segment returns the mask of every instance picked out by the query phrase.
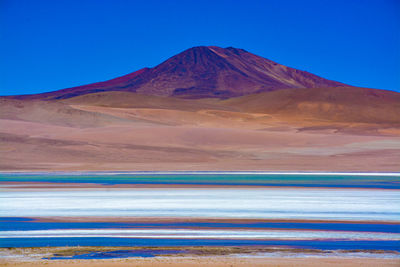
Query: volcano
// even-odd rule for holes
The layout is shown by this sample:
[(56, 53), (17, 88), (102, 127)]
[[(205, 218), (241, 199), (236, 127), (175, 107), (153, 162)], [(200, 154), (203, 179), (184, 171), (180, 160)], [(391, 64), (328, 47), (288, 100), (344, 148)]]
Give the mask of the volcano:
[(189, 49), (152, 68), (144, 68), (124, 76), (101, 82), (40, 94), (0, 97), (0, 170), (7, 171), (123, 171), (220, 170), (279, 171), (398, 172), (400, 155), (400, 93), (384, 90), (356, 87), (325, 79), (307, 72), (290, 68), (240, 49), (229, 47), (202, 46)]
[(212, 46), (200, 46), (188, 49), (179, 54), (152, 68), (145, 68), (121, 77), (106, 81), (41, 94), (17, 97), (21, 98), (44, 99), (65, 99), (92, 93), (108, 91), (118, 91), (133, 92), (147, 95), (168, 96), (193, 99), (204, 98), (218, 98), (223, 99), (282, 89), (295, 88), (313, 88), (349, 86), (342, 83), (325, 79), (310, 73), (285, 66), (243, 50), (231, 47), (223, 48)]

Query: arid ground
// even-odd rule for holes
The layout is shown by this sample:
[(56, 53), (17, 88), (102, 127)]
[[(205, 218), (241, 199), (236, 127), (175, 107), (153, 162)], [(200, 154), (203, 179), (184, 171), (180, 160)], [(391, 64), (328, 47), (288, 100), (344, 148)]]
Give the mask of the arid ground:
[[(57, 101), (21, 100), (2, 98), (0, 108), (1, 171), (14, 171), (139, 170), (231, 170), (298, 171), (362, 171), (391, 172), (400, 170), (400, 129), (397, 98), (398, 94), (394, 93), (392, 99), (378, 95), (364, 98), (356, 105), (346, 106), (341, 98), (334, 100), (343, 88), (330, 89), (331, 95), (323, 93), (322, 89), (297, 89), (305, 93), (301, 96), (294, 90), (284, 90), (223, 100), (215, 99), (183, 99), (168, 97), (149, 96), (125, 92), (106, 92), (85, 95)], [(362, 88), (347, 88), (351, 91), (359, 90), (356, 95), (363, 93)], [(370, 89), (365, 89), (367, 95), (375, 92)], [(382, 99), (389, 99), (387, 106)], [(312, 94), (311, 99), (306, 94)]]
[[(399, 262), (399, 258), (387, 258), (383, 257), (379, 258), (341, 257), (318, 255), (318, 253), (306, 252), (305, 257), (278, 257), (256, 254), (257, 247), (254, 249), (249, 248), (253, 253), (244, 252), (246, 248), (201, 247), (195, 248), (188, 248), (201, 253), (196, 255), (191, 254), (178, 256), (168, 255), (157, 257), (144, 258), (138, 257), (117, 259), (75, 260), (53, 260), (41, 259), (41, 257), (47, 257), (55, 252), (58, 255), (65, 255), (74, 254), (74, 250), (87, 251), (91, 251), (91, 248), (81, 247), (65, 248), (20, 248), (4, 249), (0, 250), (1, 255), (9, 257), (7, 260), (0, 260), (0, 266), (12, 266), (33, 267), (46, 265), (47, 266), (71, 266), (82, 267), (87, 266), (104, 267), (109, 266), (113, 267), (136, 266), (154, 267), (173, 266), (177, 267), (186, 266), (208, 266), (225, 267), (236, 266), (240, 267), (249, 266), (280, 266), (284, 267), (301, 266), (319, 267), (342, 266), (398, 266)], [(115, 248), (96, 248), (99, 250), (106, 251), (115, 250)], [(262, 250), (262, 248), (257, 249)]]
[(352, 267), (356, 266), (371, 267), (379, 266), (386, 267), (394, 267), (399, 265), (399, 259), (365, 259), (359, 258), (355, 259), (347, 258), (264, 258), (239, 258), (223, 256), (221, 257), (197, 257), (193, 258), (187, 257), (148, 258), (140, 258), (104, 260), (87, 260), (83, 261), (79, 260), (47, 261), (42, 260), (35, 262), (8, 262), (0, 265), (9, 267), (13, 266), (28, 267), (47, 266), (51, 267), (55, 266), (60, 267), (68, 266), (83, 267), (91, 266), (96, 267), (120, 267), (131, 266), (154, 267), (162, 267), (166, 266), (171, 267), (196, 266), (230, 267), (233, 266), (242, 267), (253, 266), (274, 267), (278, 266), (285, 267), (299, 267), (303, 266), (314, 267), (331, 267), (335, 266)]

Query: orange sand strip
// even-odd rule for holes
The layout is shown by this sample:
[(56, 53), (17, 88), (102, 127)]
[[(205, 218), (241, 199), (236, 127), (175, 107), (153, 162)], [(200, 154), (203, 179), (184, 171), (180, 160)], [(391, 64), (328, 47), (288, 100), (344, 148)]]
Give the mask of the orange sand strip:
[(11, 266), (30, 267), (45, 266), (54, 267), (52, 266), (63, 267), (67, 266), (82, 267), (132, 267), (136, 266), (147, 267), (162, 267), (166, 266), (171, 267), (202, 266), (225, 267), (246, 267), (250, 266), (255, 267), (260, 266), (268, 267), (272, 266), (291, 267), (299, 266), (320, 267), (332, 267), (336, 266), (347, 267), (360, 266), (367, 267), (400, 266), (400, 259), (385, 259), (363, 258), (349, 259), (351, 258), (243, 258), (219, 256), (217, 257), (175, 257), (153, 258), (141, 258), (102, 260), (76, 260), (50, 261), (44, 260), (32, 262), (0, 262), (0, 267)]

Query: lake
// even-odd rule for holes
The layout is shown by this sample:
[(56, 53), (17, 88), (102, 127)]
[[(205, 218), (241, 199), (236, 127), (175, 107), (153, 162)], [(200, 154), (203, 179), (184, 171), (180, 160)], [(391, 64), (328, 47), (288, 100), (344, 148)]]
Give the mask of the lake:
[(100, 173), (14, 174), (4, 173), (0, 175), (0, 247), (61, 246), (111, 246), (189, 246), (212, 245), (224, 246), (257, 245), (329, 250), (373, 250), (400, 251), (400, 191), (398, 174), (283, 174), (250, 173)]

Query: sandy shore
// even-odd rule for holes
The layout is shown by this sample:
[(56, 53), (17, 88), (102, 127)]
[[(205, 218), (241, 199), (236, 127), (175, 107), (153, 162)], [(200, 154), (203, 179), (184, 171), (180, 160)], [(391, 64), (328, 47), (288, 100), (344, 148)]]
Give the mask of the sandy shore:
[[(178, 248), (174, 247), (53, 247), (23, 248), (0, 248), (0, 267), (11, 266), (33, 267), (38, 266), (74, 266), (78, 267), (89, 266), (97, 266), (101, 267), (109, 266), (113, 267), (126, 266), (158, 266), (222, 266), (315, 266), (315, 267), (334, 266), (400, 266), (400, 260), (399, 254), (394, 252), (374, 251), (338, 251), (340, 252), (307, 249), (262, 247), (262, 246), (247, 246), (243, 247), (189, 247), (179, 248), (179, 254), (171, 254)], [(117, 253), (124, 251), (130, 251), (140, 253), (152, 250), (160, 256), (153, 257), (141, 257), (133, 256), (125, 258), (99, 259), (60, 259), (50, 260), (42, 258), (55, 257), (68, 257), (95, 252), (101, 252), (108, 253), (114, 251)]]
[(162, 267), (166, 266), (170, 267), (174, 266), (178, 267), (189, 266), (207, 266), (222, 267), (241, 266), (245, 267), (252, 266), (278, 266), (285, 267), (300, 266), (319, 267), (338, 266), (345, 267), (362, 266), (367, 267), (400, 266), (400, 259), (386, 259), (364, 258), (249, 258), (239, 257), (219, 256), (217, 257), (170, 257), (148, 258), (115, 259), (109, 260), (71, 260), (53, 261), (43, 260), (31, 262), (0, 262), (0, 266), (18, 266), (22, 267), (53, 266), (62, 267), (66, 266), (85, 267), (89, 266), (98, 267), (123, 267), (127, 266), (131, 267), (135, 266), (150, 267)]

